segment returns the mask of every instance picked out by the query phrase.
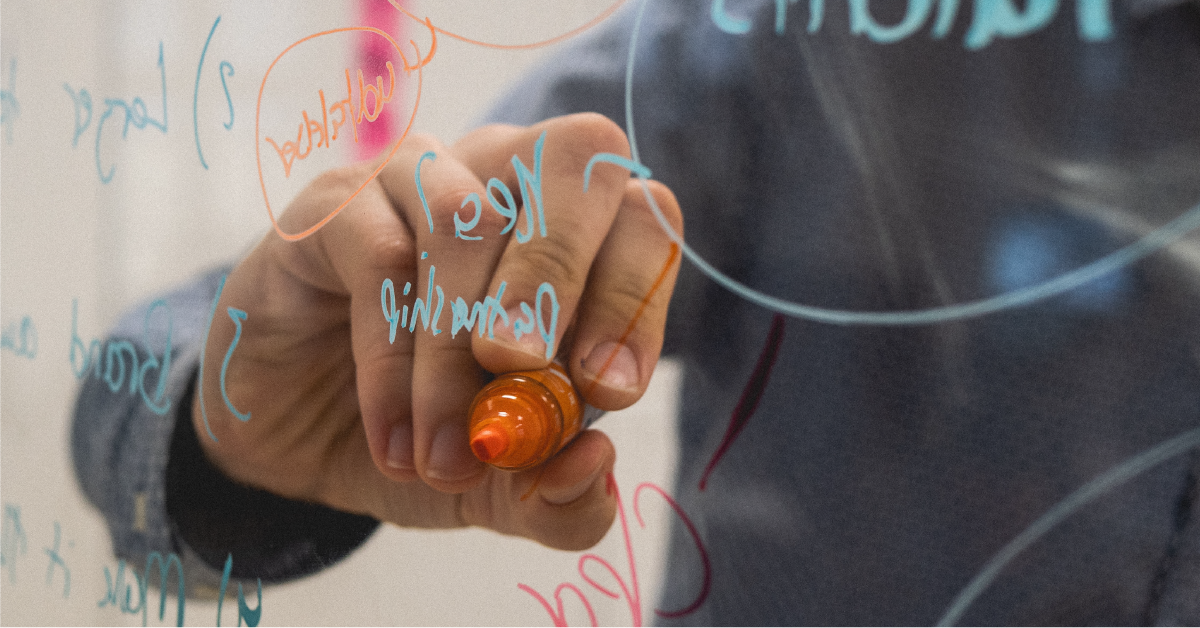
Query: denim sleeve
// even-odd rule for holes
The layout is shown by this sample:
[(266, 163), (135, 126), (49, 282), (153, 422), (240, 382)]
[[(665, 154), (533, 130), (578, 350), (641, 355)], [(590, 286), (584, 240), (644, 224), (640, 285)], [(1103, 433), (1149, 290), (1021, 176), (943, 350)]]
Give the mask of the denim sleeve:
[[(290, 500), (238, 484), (222, 475), (205, 457), (191, 425), (190, 408), (211, 306), (227, 268), (207, 274), (177, 291), (136, 308), (124, 315), (101, 347), (75, 347), (89, 355), (75, 409), (71, 446), (77, 477), (86, 496), (106, 519), (116, 556), (139, 568), (159, 555), (165, 562), (173, 553), (180, 558), (190, 596), (210, 597), (220, 582), (226, 559), (232, 555), (231, 578), (276, 582), (307, 575), (341, 559), (364, 542), (379, 524), (374, 519)], [(117, 368), (108, 364), (130, 349), (114, 351), (111, 347), (132, 347), (144, 365), (158, 363), (157, 382), (151, 372), (138, 377), (149, 394), (127, 394), (123, 384), (115, 388)]]

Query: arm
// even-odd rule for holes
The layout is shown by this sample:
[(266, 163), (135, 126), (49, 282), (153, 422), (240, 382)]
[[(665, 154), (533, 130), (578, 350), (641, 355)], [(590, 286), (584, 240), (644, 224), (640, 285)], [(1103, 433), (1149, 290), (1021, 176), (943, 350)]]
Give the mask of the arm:
[[(319, 503), (407, 526), (436, 527), (479, 525), (565, 548), (589, 547), (604, 534), (616, 510), (603, 481), (614, 459), (610, 443), (600, 433), (586, 433), (543, 470), (514, 474), (498, 472), (477, 462), (467, 446), (464, 421), (470, 400), (491, 373), (541, 367), (560, 354), (589, 402), (606, 410), (628, 406), (643, 393), (659, 352), (670, 282), (649, 301), (634, 332), (614, 348), (666, 261), (670, 247), (661, 230), (653, 230), (640, 185), (618, 166), (601, 166), (592, 171), (589, 192), (582, 191), (585, 166), (596, 153), (628, 154), (623, 135), (611, 122), (592, 114), (553, 119), (528, 128), (486, 127), (448, 148), (427, 137), (412, 137), (371, 183), (334, 219), (310, 237), (292, 243), (272, 233), (231, 273), (216, 309), (233, 307), (248, 313), (239, 326), (228, 320), (213, 323), (205, 364), (220, 364), (235, 337), (239, 339), (224, 382), (230, 404), (224, 402), (218, 369), (206, 369), (203, 378), (207, 415), (193, 411), (193, 426), (209, 459), (229, 477), (292, 499)], [(487, 198), (486, 180), (507, 180), (508, 189), (522, 190), (512, 166), (514, 158), (540, 172), (541, 210), (548, 230), (522, 241), (512, 234), (536, 232), (527, 215), (511, 220), (495, 210), (482, 211), (475, 241), (456, 237), (455, 219), (472, 198)], [(320, 220), (347, 198), (376, 166), (365, 164), (322, 175), (281, 218), (284, 230), (295, 232)], [(384, 285), (393, 285), (397, 304), (414, 312), (406, 329), (391, 328), (380, 304)], [(474, 329), (455, 326), (450, 311), (460, 297), (465, 305), (459, 316), (477, 311)], [(666, 188), (652, 184), (658, 203), (678, 223), (678, 209)], [(516, 322), (529, 316), (521, 303), (540, 312), (536, 332), (516, 333)], [(559, 308), (554, 316), (544, 286), (551, 286)], [(519, 500), (539, 477), (535, 499)], [(600, 369), (614, 350), (617, 357), (607, 372)], [(231, 405), (253, 417), (240, 421)]]
[[(188, 308), (197, 315), (192, 349), (177, 358), (168, 395), (178, 401), (171, 411), (177, 422), (155, 416), (115, 395), (110, 398), (98, 381), (89, 381), (81, 395), (75, 425), (77, 468), (91, 499), (101, 508), (110, 524), (118, 554), (140, 565), (148, 551), (179, 551), (192, 569), (188, 557), (202, 556), (206, 582), (213, 582), (227, 553), (236, 552), (233, 576), (260, 576), (270, 580), (302, 575), (353, 549), (374, 529), (373, 516), (356, 517), (332, 527), (344, 533), (313, 545), (307, 541), (330, 526), (316, 525), (330, 515), (304, 501), (279, 498), (276, 493), (252, 489), (230, 480), (202, 454), (207, 436), (202, 417), (194, 416), (184, 394), (198, 366), (200, 345), (220, 272), (188, 289), (195, 294)], [(508, 107), (508, 111), (523, 111), (523, 124), (573, 110), (597, 109), (621, 121), (624, 61), (631, 16), (627, 16), (573, 45), (573, 53), (558, 58), (577, 57), (582, 50), (591, 61), (572, 68), (566, 64), (536, 74), (542, 107)], [(147, 532), (134, 532), (135, 493), (138, 487), (146, 487)], [(207, 364), (221, 364), (229, 337), (210, 342)], [(223, 410), (218, 381), (211, 378), (204, 388), (212, 395), (206, 407)], [(125, 486), (112, 479), (133, 467), (137, 467), (137, 486)], [(531, 92), (519, 90), (505, 101), (513, 105), (528, 104)], [(216, 324), (231, 327), (224, 299), (217, 311)], [(640, 379), (643, 388), (654, 360), (648, 356)], [(254, 411), (257, 405), (245, 405), (236, 391), (230, 394), (242, 409)], [(116, 435), (134, 433), (152, 435), (135, 440)], [(309, 522), (281, 531), (282, 522)], [(259, 312), (237, 303), (257, 322)], [(377, 303), (378, 284), (365, 301)], [(382, 453), (383, 476), (391, 472)], [(452, 516), (448, 522), (458, 526), (463, 520)], [(438, 278), (450, 268), (439, 264)], [(191, 431), (171, 429), (190, 423)], [(110, 438), (96, 439), (99, 432), (111, 434)], [(512, 118), (501, 113), (493, 119)], [(662, 261), (648, 260), (655, 267)]]
[[(618, 337), (636, 306), (628, 291), (645, 292), (662, 264), (639, 255), (646, 246), (668, 244), (646, 240), (641, 192), (618, 167), (596, 168), (587, 198), (581, 193), (584, 164), (596, 152), (622, 152), (622, 134), (597, 116), (581, 116), (526, 129), (492, 126), (447, 149), (428, 138), (413, 138), (395, 161), (327, 228), (296, 244), (271, 234), (230, 273), (216, 311), (238, 307), (248, 314), (225, 382), (228, 396), (254, 417), (240, 422), (225, 405), (219, 367), (237, 332), (233, 321), (214, 315), (203, 372), (206, 413), (190, 399), (218, 273), (166, 299), (175, 317), (175, 363), (166, 375), (171, 411), (160, 417), (135, 397), (111, 395), (99, 378), (89, 378), (78, 400), (73, 442), (77, 469), (85, 490), (109, 521), (117, 553), (137, 566), (151, 553), (178, 552), (188, 565), (189, 582), (215, 583), (225, 557), (234, 553), (234, 576), (276, 580), (303, 575), (345, 555), (372, 532), (378, 520), (425, 527), (478, 525), (568, 548), (588, 547), (604, 535), (616, 510), (604, 484), (615, 454), (601, 433), (588, 432), (543, 469), (513, 475), (486, 468), (471, 456), (465, 440), (465, 406), (486, 377), (481, 365), (497, 373), (548, 363), (543, 342), (532, 353), (514, 337), (510, 327), (495, 325), (498, 341), (469, 333), (435, 335), (419, 329), (390, 344), (379, 298), (383, 279), (413, 283), (417, 295), (431, 291), (418, 250), (442, 264), (435, 287), (473, 302), (498, 293), (498, 281), (508, 286), (502, 304), (516, 317), (516, 302), (534, 302), (538, 285), (551, 281), (558, 293), (563, 320), (551, 342), (570, 362), (573, 375), (594, 405), (611, 409), (627, 406), (643, 393), (660, 348), (669, 284), (654, 300), (622, 351), (625, 379), (601, 379), (595, 349)], [(503, 223), (495, 216), (475, 231), (484, 237), (474, 243), (452, 237), (466, 189), (485, 195), (483, 180), (504, 174), (513, 154), (532, 164), (534, 144), (546, 137), (545, 203), (549, 237), (518, 245), (502, 235)], [(321, 177), (283, 215), (284, 224), (323, 215), (345, 197), (347, 183), (362, 174), (353, 168)], [(436, 228), (431, 240), (412, 174), (421, 156), (431, 150), (439, 156), (421, 169)], [(442, 427), (452, 431), (448, 472), (429, 462)], [(112, 337), (141, 338), (133, 329), (146, 308), (129, 315)], [(666, 189), (655, 185), (659, 204), (678, 221), (678, 210)], [(540, 474), (535, 500), (520, 500)]]

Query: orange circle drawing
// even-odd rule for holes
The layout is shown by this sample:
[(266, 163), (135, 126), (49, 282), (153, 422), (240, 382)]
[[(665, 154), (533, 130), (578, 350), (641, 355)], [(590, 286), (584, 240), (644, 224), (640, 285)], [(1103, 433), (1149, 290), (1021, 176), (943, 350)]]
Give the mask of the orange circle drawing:
[[(307, 36), (290, 45), (273, 60), (262, 79), (256, 105), (255, 128), (255, 152), (259, 179), (267, 212), (274, 229), (279, 236), (288, 241), (298, 241), (311, 235), (324, 226), (345, 208), (370, 182), (374, 180), (391, 159), (412, 128), (420, 102), (422, 81), (421, 69), (433, 54), (422, 60), (415, 42), (410, 41), (416, 51), (417, 63), (411, 66), (395, 40), (385, 32), (373, 27), (358, 26), (341, 28), (324, 31)], [(345, 201), (314, 225), (301, 232), (293, 234), (285, 233), (278, 223), (270, 201), (263, 173), (261, 153), (260, 113), (266, 82), (275, 66), (281, 59), (300, 44), (323, 36), (351, 31), (361, 31), (373, 33), (387, 39), (403, 61), (406, 72), (416, 69), (418, 76), (416, 97), (408, 123), (400, 137), (396, 140), (387, 155), (372, 173)]]

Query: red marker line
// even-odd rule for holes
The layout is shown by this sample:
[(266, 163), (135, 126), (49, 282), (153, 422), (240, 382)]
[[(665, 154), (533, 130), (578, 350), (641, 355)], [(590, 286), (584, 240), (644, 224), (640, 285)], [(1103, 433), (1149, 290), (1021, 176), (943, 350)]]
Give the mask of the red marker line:
[(696, 545), (701, 562), (703, 574), (703, 578), (700, 591), (692, 603), (682, 609), (673, 611), (666, 611), (656, 608), (655, 613), (662, 617), (669, 618), (679, 618), (690, 614), (699, 608), (706, 600), (710, 593), (712, 577), (710, 559), (696, 527), (677, 502), (663, 489), (658, 485), (648, 482), (644, 482), (635, 489), (633, 501), (634, 511), (640, 526), (646, 527), (639, 509), (639, 503), (638, 498), (642, 490), (649, 489), (659, 494), (676, 514), (685, 526)]
[(766, 388), (784, 336), (784, 316), (778, 313), (773, 316), (767, 339), (754, 370), (743, 391), (740, 399), (732, 414), (729, 425), (721, 443), (704, 471), (699, 486), (701, 491), (705, 490), (708, 477), (753, 415)]

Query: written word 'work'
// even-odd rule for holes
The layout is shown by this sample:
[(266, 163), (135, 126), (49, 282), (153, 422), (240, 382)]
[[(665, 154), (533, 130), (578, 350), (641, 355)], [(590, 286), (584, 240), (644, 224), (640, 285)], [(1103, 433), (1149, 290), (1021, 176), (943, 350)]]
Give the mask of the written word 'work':
[(295, 160), (305, 160), (315, 148), (331, 148), (331, 142), (338, 139), (344, 125), (349, 124), (354, 142), (359, 143), (358, 128), (365, 118), (368, 123), (375, 122), (395, 94), (395, 71), (392, 62), (387, 60), (388, 88), (384, 88), (382, 75), (377, 75), (373, 84), (365, 81), (362, 69), (357, 70), (357, 98), (355, 98), (350, 70), (345, 68), (346, 98), (328, 104), (323, 89), (319, 89), (317, 93), (319, 103), (320, 116), (310, 116), (307, 109), (302, 110), (295, 140), (285, 140), (281, 145), (269, 136), (264, 140), (271, 145), (281, 160), (285, 178), (289, 177)]
[[(142, 614), (142, 625), (147, 625), (149, 606), (147, 594), (153, 567), (158, 566), (159, 587), (159, 620), (164, 620), (168, 599), (168, 579), (173, 567), (177, 586), (177, 600), (176, 618), (178, 626), (183, 626), (185, 619), (186, 589), (184, 572), (180, 558), (174, 552), (164, 556), (157, 552), (151, 552), (147, 557), (143, 574), (139, 574), (133, 566), (128, 566), (133, 582), (126, 582), (126, 562), (119, 559), (115, 575), (108, 566), (103, 567), (107, 593), (97, 603), (98, 608), (114, 607), (124, 614)], [(258, 626), (262, 612), (262, 594), (261, 579), (257, 580), (257, 607), (251, 608), (246, 601), (242, 585), (238, 582), (237, 593), (238, 625)], [(233, 556), (228, 553), (218, 591), (215, 626), (221, 626), (222, 608), (232, 570)]]
[[(103, 344), (96, 338), (86, 345), (78, 333), (78, 300), (72, 300), (72, 322), (70, 352), (70, 362), (75, 375), (79, 380), (91, 376), (104, 382), (114, 394), (127, 387), (129, 395), (139, 395), (149, 409), (159, 415), (165, 415), (172, 403), (165, 395), (172, 357), (172, 313), (166, 301), (159, 299), (152, 303), (145, 314), (142, 343), (145, 347), (146, 357), (141, 357), (137, 348), (130, 340), (113, 338)], [(150, 342), (153, 316), (160, 309), (164, 311), (165, 325), (156, 328), (165, 330), (165, 339), (161, 358), (155, 355)], [(157, 379), (152, 391), (147, 389), (147, 378), (156, 373)]]
[[(1028, 35), (1047, 26), (1058, 13), (1061, 0), (907, 0), (904, 16), (895, 24), (881, 24), (871, 12), (871, 0), (847, 0), (851, 33), (865, 36), (875, 43), (888, 44), (906, 39), (924, 27), (937, 8), (931, 33), (934, 38), (944, 38), (952, 29), (962, 4), (969, 2), (973, 5), (970, 23), (963, 44), (970, 50), (982, 49), (998, 38), (1013, 38)], [(1091, 42), (1109, 40), (1113, 35), (1112, 0), (1074, 0), (1078, 35), (1082, 40)], [(745, 34), (751, 30), (751, 20), (735, 16), (726, 11), (725, 0), (711, 0), (711, 19), (722, 30), (731, 34)], [(809, 18), (806, 31), (814, 34), (822, 28), (825, 14), (825, 0), (808, 0)], [(775, 0), (774, 28), (777, 34), (785, 33), (787, 8), (799, 0)], [(883, 0), (875, 5), (891, 4), (894, 0)]]
[[(494, 338), (494, 326), (498, 316), (503, 326), (511, 326), (515, 339), (520, 340), (525, 334), (538, 333), (545, 345), (546, 359), (553, 358), (560, 306), (553, 286), (547, 282), (541, 283), (535, 295), (533, 306), (526, 302), (519, 302), (521, 315), (512, 319), (500, 303), (507, 285), (503, 280), (498, 286), (495, 296), (487, 296), (469, 307), (461, 295), (450, 303), (452, 315), (450, 332), (453, 339), (464, 328), (468, 333), (474, 330), (482, 337)], [(381, 289), (381, 304), (384, 317), (389, 323), (389, 343), (394, 343), (398, 329), (406, 329), (411, 333), (415, 331), (419, 320), (423, 329), (435, 335), (443, 332), (439, 325), (445, 303), (445, 295), (441, 286), (435, 284), (436, 268), (430, 264), (425, 297), (415, 297), (410, 313), (409, 305), (403, 305), (401, 310), (397, 310), (395, 285), (390, 278), (383, 281)], [(407, 297), (412, 289), (412, 282), (406, 282), (401, 294)], [(435, 292), (437, 297), (436, 307), (433, 307)]]

